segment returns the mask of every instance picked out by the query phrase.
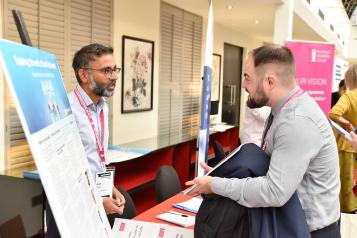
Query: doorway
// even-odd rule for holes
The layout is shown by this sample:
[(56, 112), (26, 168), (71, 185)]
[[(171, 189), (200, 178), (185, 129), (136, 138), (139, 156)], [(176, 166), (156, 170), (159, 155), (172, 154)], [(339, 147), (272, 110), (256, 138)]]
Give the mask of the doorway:
[(223, 101), (222, 106), (222, 122), (233, 125), (239, 125), (240, 111), (241, 82), (242, 70), (242, 66), (243, 48), (241, 47), (226, 43), (224, 43), (223, 80), (223, 93), (222, 97)]

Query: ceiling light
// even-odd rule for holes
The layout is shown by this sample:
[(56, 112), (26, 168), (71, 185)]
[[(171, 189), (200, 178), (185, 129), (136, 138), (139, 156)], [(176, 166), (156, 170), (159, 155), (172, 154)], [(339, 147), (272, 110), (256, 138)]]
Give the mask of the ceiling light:
[(229, 10), (233, 9), (233, 6), (232, 5), (228, 5), (226, 8)]
[(258, 24), (260, 22), (257, 20), (255, 20), (255, 24)]

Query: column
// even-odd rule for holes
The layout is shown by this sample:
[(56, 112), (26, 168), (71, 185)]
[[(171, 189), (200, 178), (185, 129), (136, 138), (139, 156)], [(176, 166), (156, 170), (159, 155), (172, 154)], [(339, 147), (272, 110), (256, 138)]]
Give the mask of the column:
[(294, 0), (285, 0), (285, 1), (277, 6), (275, 14), (274, 31), (274, 35), (273, 42), (277, 44), (285, 44), (283, 43), (287, 40), (291, 40), (292, 39), (293, 19)]

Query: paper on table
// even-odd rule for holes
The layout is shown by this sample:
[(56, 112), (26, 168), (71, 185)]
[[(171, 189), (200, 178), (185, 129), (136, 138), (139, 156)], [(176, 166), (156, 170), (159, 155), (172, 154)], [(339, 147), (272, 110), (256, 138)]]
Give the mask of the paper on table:
[[(209, 175), (224, 163), (232, 157), (239, 151), (243, 144), (240, 145), (240, 146), (235, 149), (230, 153), (223, 159), (214, 167), (208, 172), (207, 172), (206, 176), (208, 176)], [(194, 189), (197, 185), (198, 184), (195, 184), (181, 192), (184, 194), (187, 194)]]
[(173, 207), (188, 211), (193, 213), (197, 213), (202, 202), (202, 199), (200, 198), (194, 197), (184, 202), (178, 203), (173, 204)]
[(181, 228), (165, 224), (132, 220), (116, 218), (112, 230), (112, 238), (159, 238), (157, 237), (164, 238), (178, 238), (176, 237), (185, 238), (194, 238), (194, 233), (192, 229)]
[(178, 212), (170, 210), (166, 212), (158, 215), (157, 214), (156, 218), (179, 225), (185, 227), (187, 227), (195, 224), (195, 216), (193, 216)]

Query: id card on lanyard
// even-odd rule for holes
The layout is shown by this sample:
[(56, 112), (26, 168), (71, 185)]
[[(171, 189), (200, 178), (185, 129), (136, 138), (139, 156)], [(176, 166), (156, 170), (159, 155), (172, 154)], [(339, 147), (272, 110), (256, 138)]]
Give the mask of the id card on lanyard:
[(78, 88), (74, 89), (74, 94), (75, 94), (88, 119), (94, 134), (98, 153), (100, 161), (99, 161), (105, 171), (106, 172), (96, 172), (96, 184), (99, 192), (101, 196), (107, 196), (112, 197), (112, 189), (114, 180), (115, 170), (113, 167), (106, 169), (105, 164), (105, 153), (103, 144), (104, 138), (105, 127), (104, 122), (104, 115), (103, 108), (100, 112), (101, 139), (99, 139), (99, 133), (96, 129), (92, 117), (88, 108), (83, 98), (79, 92)]
[(96, 175), (96, 184), (97, 190), (100, 196), (103, 197), (108, 197), (112, 198), (113, 184), (114, 184), (115, 168), (113, 167), (108, 167), (106, 170), (106, 172), (97, 172)]

